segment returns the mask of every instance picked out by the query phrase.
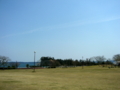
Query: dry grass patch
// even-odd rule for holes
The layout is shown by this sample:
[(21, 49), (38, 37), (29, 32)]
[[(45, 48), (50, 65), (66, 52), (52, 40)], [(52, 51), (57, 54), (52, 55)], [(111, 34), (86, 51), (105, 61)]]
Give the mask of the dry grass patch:
[(0, 70), (0, 90), (120, 90), (120, 85), (119, 87), (120, 81), (120, 69), (118, 68), (114, 68), (110, 69), (97, 66), (90, 66), (88, 67), (84, 67), (84, 69), (81, 69), (81, 67), (71, 68), (65, 68), (47, 69), (37, 69), (36, 72), (32, 72), (32, 70), (4, 70)]

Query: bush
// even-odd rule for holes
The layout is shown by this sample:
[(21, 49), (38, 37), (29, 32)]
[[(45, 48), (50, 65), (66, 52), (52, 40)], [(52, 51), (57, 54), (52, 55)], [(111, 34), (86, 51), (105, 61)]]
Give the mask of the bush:
[(11, 69), (10, 65), (9, 67), (8, 65), (8, 69)]
[(16, 67), (14, 66), (12, 66), (12, 69), (16, 69)]

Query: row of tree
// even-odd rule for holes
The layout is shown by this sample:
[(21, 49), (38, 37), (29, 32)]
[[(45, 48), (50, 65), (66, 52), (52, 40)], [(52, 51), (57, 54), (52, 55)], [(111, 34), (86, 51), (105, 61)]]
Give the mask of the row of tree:
[[(83, 66), (98, 65), (102, 65), (103, 67), (107, 65), (111, 65), (114, 63), (112, 61), (108, 59), (108, 60), (103, 56), (95, 56), (97, 57), (92, 57), (88, 59), (84, 60), (80, 59), (80, 60), (66, 59), (62, 60), (64, 59), (54, 59), (54, 57), (41, 57), (39, 61), (38, 62), (38, 66), (54, 67), (59, 66)], [(116, 54), (118, 55), (114, 55), (113, 58), (114, 61), (119, 62), (120, 60), (120, 54)]]
[[(37, 64), (39, 66), (56, 67), (57, 66), (66, 66), (64, 67), (69, 66), (83, 66), (87, 65), (85, 66), (96, 65), (102, 65), (102, 66), (114, 64), (110, 61), (112, 60), (108, 60), (103, 56), (95, 56), (97, 57), (92, 57), (88, 59), (85, 60), (81, 59), (80, 60), (66, 59), (62, 60), (64, 59), (56, 59), (53, 57), (41, 57)], [(18, 64), (20, 63), (14, 62), (9, 63), (10, 66), (8, 66), (8, 63), (10, 60), (10, 58), (5, 56), (0, 56), (0, 67), (5, 68), (7, 65), (8, 67), (13, 66), (11, 67), (16, 68), (20, 65)], [(119, 65), (120, 67), (120, 54), (115, 55), (113, 56), (113, 60), (116, 61), (117, 65)]]

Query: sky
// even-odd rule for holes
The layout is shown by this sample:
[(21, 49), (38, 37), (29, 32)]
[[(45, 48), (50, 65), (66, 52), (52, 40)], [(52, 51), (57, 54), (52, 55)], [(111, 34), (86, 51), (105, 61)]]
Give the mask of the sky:
[(30, 62), (34, 61), (34, 51), (36, 52), (35, 59), (38, 60), (43, 56), (48, 56), (53, 57), (56, 59), (67, 59), (71, 58), (75, 60), (77, 59), (79, 60), (83, 58), (84, 59), (96, 56), (104, 56), (104, 57), (112, 59), (113, 55), (120, 54), (120, 0), (0, 0), (0, 55), (9, 57), (12, 61), (17, 61)]

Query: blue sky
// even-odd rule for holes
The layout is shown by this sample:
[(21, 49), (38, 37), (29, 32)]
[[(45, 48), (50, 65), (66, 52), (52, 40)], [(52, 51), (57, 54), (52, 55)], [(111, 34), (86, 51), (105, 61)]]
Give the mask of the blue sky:
[(95, 56), (100, 56), (104, 55), (107, 58), (112, 58), (114, 54), (119, 54), (120, 52), (120, 0), (0, 0), (0, 42), (1, 40), (0, 47), (0, 55), (7, 56), (13, 61), (33, 61), (34, 57), (34, 51), (36, 51), (36, 60), (38, 60), (43, 56), (50, 56), (56, 58), (66, 59), (70, 58), (75, 59), (73, 60), (78, 59), (78, 60), (82, 58), (83, 55), (84, 59), (89, 58)]

